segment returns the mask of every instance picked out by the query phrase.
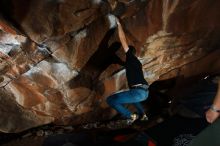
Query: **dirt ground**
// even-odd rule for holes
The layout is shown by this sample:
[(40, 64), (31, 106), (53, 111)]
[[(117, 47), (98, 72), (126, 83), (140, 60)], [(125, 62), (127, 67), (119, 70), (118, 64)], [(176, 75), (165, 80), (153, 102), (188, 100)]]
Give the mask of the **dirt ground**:
[[(43, 143), (47, 136), (44, 134), (48, 133), (50, 134), (48, 135), (58, 134), (59, 131), (62, 131), (61, 135), (62, 134), (73, 133), (77, 132), (88, 131), (96, 133), (99, 132), (108, 131), (106, 132), (113, 131), (123, 129), (131, 129), (139, 131), (141, 131), (150, 127), (151, 127), (157, 123), (159, 118), (157, 117), (154, 119), (150, 119), (153, 121), (139, 122), (135, 123), (132, 125), (127, 125), (125, 124), (121, 121), (112, 121), (105, 123), (99, 122), (101, 123), (95, 122), (97, 123), (92, 123), (83, 125), (80, 127), (76, 128), (72, 128), (68, 126), (66, 127), (60, 127), (46, 126), (46, 129), (45, 127), (37, 129), (35, 129), (32, 131), (27, 132), (26, 136), (25, 138), (25, 134), (19, 138), (15, 139), (13, 139), (9, 142), (1, 145), (2, 146), (42, 146)], [(38, 133), (43, 134), (39, 136)], [(29, 137), (28, 134), (31, 134)]]
[(1, 145), (3, 146), (41, 146), (43, 142), (44, 138), (45, 137), (40, 137), (37, 136), (33, 137), (29, 137), (15, 140), (10, 142), (6, 144)]

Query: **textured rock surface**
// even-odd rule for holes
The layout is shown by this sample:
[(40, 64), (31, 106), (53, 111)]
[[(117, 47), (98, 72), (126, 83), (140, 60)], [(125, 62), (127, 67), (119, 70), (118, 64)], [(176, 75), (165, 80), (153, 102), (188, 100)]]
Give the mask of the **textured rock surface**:
[[(193, 1), (185, 0), (139, 0), (135, 1), (129, 0), (40, 0), (31, 0), (27, 1), (23, 0), (1, 0), (0, 5), (1, 12), (0, 23), (0, 88), (1, 98), (0, 109), (1, 117), (0, 122), (1, 124), (0, 131), (7, 132), (18, 132), (33, 127), (51, 122), (62, 124), (75, 124), (107, 119), (115, 113), (107, 107), (104, 99), (113, 92), (120, 89), (126, 88), (126, 81), (124, 73), (120, 66), (113, 64), (113, 59), (115, 54), (124, 59), (123, 52), (111, 46), (118, 40), (117, 35), (114, 30), (110, 30), (114, 25), (114, 21), (110, 14), (121, 16), (122, 21), (129, 43), (136, 47), (144, 68), (146, 80), (151, 83), (157, 80), (166, 79), (179, 76), (189, 77), (194, 75), (218, 72), (220, 65), (219, 57), (220, 27), (219, 13), (220, 3), (218, 0), (197, 0)], [(15, 121), (22, 120), (22, 125)]]

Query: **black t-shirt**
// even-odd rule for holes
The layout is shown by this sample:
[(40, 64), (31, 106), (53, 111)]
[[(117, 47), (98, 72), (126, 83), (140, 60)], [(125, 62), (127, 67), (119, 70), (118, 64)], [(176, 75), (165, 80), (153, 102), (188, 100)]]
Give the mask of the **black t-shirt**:
[(136, 56), (132, 53), (131, 49), (129, 49), (126, 53), (126, 61), (124, 65), (126, 70), (126, 75), (128, 83), (128, 86), (131, 87), (133, 85), (140, 84), (144, 84), (148, 85), (148, 84), (144, 78), (143, 72), (142, 69), (142, 65), (141, 63)]

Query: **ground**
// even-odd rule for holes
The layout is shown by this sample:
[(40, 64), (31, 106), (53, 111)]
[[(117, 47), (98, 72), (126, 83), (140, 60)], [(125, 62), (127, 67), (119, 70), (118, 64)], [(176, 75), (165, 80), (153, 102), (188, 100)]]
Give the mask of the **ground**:
[(98, 122), (81, 125), (76, 126), (78, 127), (68, 126), (60, 126), (48, 125), (31, 130), (24, 133), (18, 138), (13, 139), (9, 142), (5, 144), (1, 145), (4, 146), (41, 146), (46, 137), (49, 136), (59, 134), (72, 134), (81, 132), (82, 133), (83, 131), (91, 133), (94, 135), (98, 133), (111, 133), (110, 135), (115, 132), (115, 133), (121, 130), (122, 132), (123, 130), (126, 134), (126, 131), (140, 131), (144, 130), (153, 125), (161, 120), (160, 118), (155, 118), (151, 120), (143, 122), (135, 122), (134, 124), (130, 125), (125, 125), (123, 121), (117, 120), (105, 122)]

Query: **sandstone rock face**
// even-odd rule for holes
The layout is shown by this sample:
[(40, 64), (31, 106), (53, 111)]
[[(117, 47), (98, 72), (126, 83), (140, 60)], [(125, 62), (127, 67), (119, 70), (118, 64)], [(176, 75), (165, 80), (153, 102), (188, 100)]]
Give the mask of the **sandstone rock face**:
[(126, 81), (124, 69), (118, 65), (114, 64), (114, 58), (116, 53), (122, 60), (125, 56), (117, 43), (118, 40), (117, 33), (114, 28), (115, 24), (112, 14), (120, 17), (129, 43), (135, 46), (143, 66), (146, 79), (149, 83), (159, 80), (180, 76), (188, 77), (200, 74), (206, 74), (219, 72), (220, 62), (219, 56), (220, 28), (220, 23), (218, 10), (220, 7), (220, 2), (216, 0), (209, 1), (205, 0), (198, 0), (194, 1), (184, 0), (93, 0), (31, 0), (27, 1), (23, 0), (2, 0), (0, 3), (1, 10), (0, 25), (0, 57), (0, 110), (1, 116), (0, 123), (0, 131), (5, 132), (18, 132), (33, 127), (53, 122), (59, 124), (76, 124), (106, 119), (113, 115), (114, 111), (110, 110), (105, 102), (107, 96), (120, 89), (126, 88)]

